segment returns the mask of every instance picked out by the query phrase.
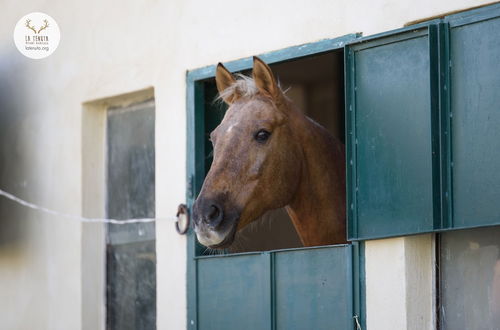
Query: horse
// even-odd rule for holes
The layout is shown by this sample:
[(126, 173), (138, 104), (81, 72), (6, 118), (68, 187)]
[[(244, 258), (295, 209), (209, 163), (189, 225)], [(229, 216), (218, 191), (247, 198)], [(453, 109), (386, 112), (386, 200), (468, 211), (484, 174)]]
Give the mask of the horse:
[(253, 76), (234, 75), (219, 62), (216, 69), (216, 84), (220, 100), (227, 104), (228, 108), (221, 123), (209, 134), (213, 147), (213, 162), (193, 207), (194, 229), (199, 242), (210, 249), (223, 249), (231, 246), (237, 232), (250, 223), (261, 217), (267, 211), (284, 207), (288, 214), (304, 246), (313, 246), (346, 243), (345, 176), (345, 146), (323, 127), (308, 117), (293, 104), (280, 87), (269, 66), (257, 57), (253, 57)]

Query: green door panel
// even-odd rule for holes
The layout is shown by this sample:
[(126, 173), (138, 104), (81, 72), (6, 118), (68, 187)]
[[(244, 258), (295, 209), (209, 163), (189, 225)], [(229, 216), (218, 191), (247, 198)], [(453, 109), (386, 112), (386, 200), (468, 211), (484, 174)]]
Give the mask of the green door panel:
[(352, 213), (356, 231), (351, 230), (349, 237), (357, 239), (399, 235), (433, 230), (433, 157), (432, 142), (430, 60), (429, 38), (425, 30), (419, 33), (411, 32), (398, 37), (391, 36), (351, 46), (349, 53), (349, 65), (352, 72), (348, 77), (348, 83), (351, 90), (350, 112), (348, 116), (352, 123), (351, 159), (355, 160), (353, 167), (351, 207), (356, 209)]
[(274, 265), (275, 271), (276, 329), (291, 330), (312, 329), (319, 330), (323, 329), (334, 330), (351, 329), (353, 324), (352, 317), (352, 288), (351, 255), (350, 246), (340, 246), (338, 247), (321, 248), (310, 250), (303, 250), (276, 252)]
[(241, 330), (270, 329), (271, 323), (271, 286), (270, 264), (269, 255), (259, 254), (248, 255), (213, 257), (198, 259), (198, 322), (200, 330)]
[(299, 329), (335, 329), (344, 330), (353, 328), (353, 300), (352, 262), (353, 254), (351, 245), (285, 250), (264, 253), (202, 257), (197, 258), (198, 330), (251, 329), (284, 329), (288, 330)]
[(500, 223), (500, 59), (500, 19), (496, 18), (475, 23), (450, 28), (451, 86), (452, 134), (453, 180), (453, 227), (467, 227)]

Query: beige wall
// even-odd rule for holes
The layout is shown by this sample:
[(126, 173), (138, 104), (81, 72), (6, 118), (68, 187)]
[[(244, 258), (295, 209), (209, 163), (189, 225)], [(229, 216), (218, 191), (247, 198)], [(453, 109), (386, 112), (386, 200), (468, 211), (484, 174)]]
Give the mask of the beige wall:
[(370, 330), (397, 330), (401, 329), (416, 330), (428, 330), (435, 329), (435, 279), (434, 236), (430, 234), (379, 240), (367, 241), (365, 246), (366, 302), (366, 321)]
[[(1, 0), (0, 29), (0, 187), (31, 201), (62, 211), (82, 214), (82, 124), (84, 102), (154, 87), (156, 104), (157, 217), (172, 216), (185, 195), (185, 78), (186, 70), (299, 44), (356, 32), (370, 34), (400, 27), (406, 22), (440, 13), (486, 3), (478, 0), (414, 1), (405, 0), (335, 1), (234, 1), (230, 0), (208, 1), (187, 0), (183, 1), (150, 0), (140, 1), (71, 1)], [(77, 223), (38, 214), (18, 207), (4, 200), (0, 200), (0, 329), (80, 329), (82, 314), (82, 273), (82, 226)], [(185, 329), (185, 238), (177, 235), (171, 222), (157, 224), (158, 272), (158, 329)], [(46, 12), (58, 21), (61, 31), (61, 42), (55, 53), (44, 60), (31, 60), (19, 55), (12, 41), (12, 31), (19, 17), (33, 11)]]

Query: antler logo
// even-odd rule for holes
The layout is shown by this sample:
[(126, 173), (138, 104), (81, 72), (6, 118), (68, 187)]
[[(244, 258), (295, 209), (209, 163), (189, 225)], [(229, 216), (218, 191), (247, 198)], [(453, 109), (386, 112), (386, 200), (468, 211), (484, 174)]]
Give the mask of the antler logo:
[(60, 37), (60, 31), (57, 22), (50, 16), (41, 12), (33, 12), (25, 15), (19, 19), (14, 29), (13, 37), (15, 45), (20, 52), (28, 58), (37, 59), (41, 59), (46, 57), (53, 53), (59, 45)]
[(30, 25), (31, 21), (31, 19), (27, 19), (25, 25), (28, 29), (32, 30), (35, 34), (40, 34), (40, 32), (48, 28), (49, 27), (48, 20), (46, 19), (43, 20), (44, 24), (37, 30), (34, 25)]

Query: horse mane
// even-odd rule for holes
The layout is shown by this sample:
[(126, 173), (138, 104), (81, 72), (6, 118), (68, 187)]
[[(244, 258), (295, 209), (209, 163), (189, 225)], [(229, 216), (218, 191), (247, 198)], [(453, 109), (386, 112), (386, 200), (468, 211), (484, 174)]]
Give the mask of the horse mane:
[[(253, 78), (240, 73), (237, 73), (233, 75), (236, 79), (236, 81), (224, 90), (217, 95), (216, 101), (222, 101), (226, 98), (228, 98), (232, 95), (236, 94), (240, 97), (251, 98), (255, 96), (259, 93), (259, 89), (257, 87)], [(287, 91), (282, 91), (279, 80), (277, 84), (284, 96)]]
[(258, 94), (258, 89), (255, 83), (253, 78), (244, 75), (239, 73), (236, 74), (234, 74), (236, 81), (224, 90), (220, 92), (216, 100), (221, 102), (225, 98), (229, 98), (230, 96), (235, 94), (241, 97), (246, 97), (250, 98)]

